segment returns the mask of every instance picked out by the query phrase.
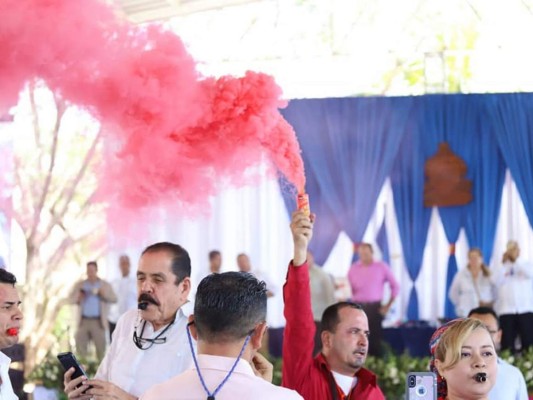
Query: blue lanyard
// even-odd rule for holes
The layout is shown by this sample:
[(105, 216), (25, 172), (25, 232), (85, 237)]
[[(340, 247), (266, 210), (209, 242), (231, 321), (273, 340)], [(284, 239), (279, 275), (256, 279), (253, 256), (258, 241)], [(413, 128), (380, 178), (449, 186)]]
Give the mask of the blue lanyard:
[(215, 400), (215, 396), (220, 390), (223, 386), (228, 380), (231, 375), (234, 371), (250, 339), (250, 335), (247, 336), (239, 354), (233, 365), (228, 373), (222, 381), (212, 393), (208, 389), (200, 370), (194, 349), (191, 336), (189, 326), (194, 322), (192, 322), (187, 325), (187, 332), (189, 344), (192, 356), (198, 376), (203, 387), (208, 396), (206, 400)]

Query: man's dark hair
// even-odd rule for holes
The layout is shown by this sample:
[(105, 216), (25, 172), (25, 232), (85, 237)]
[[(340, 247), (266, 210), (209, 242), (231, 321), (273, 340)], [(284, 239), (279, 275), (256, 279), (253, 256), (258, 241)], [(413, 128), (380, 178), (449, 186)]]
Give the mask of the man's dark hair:
[(324, 311), (322, 316), (321, 325), (321, 332), (328, 331), (334, 333), (336, 328), (340, 321), (339, 315), (339, 311), (344, 308), (348, 307), (360, 310), (362, 311), (362, 308), (360, 304), (351, 302), (339, 302), (334, 304), (327, 307)]
[(146, 247), (142, 252), (141, 256), (147, 253), (166, 252), (171, 255), (172, 259), (171, 266), (172, 272), (177, 276), (175, 283), (177, 285), (182, 282), (184, 278), (191, 276), (191, 261), (188, 252), (182, 247), (180, 245), (169, 242), (159, 242)]
[(86, 266), (88, 267), (92, 265), (94, 266), (97, 271), (98, 269), (98, 265), (96, 261), (91, 261), (87, 262)]
[(371, 252), (372, 253), (374, 252), (372, 244), (365, 242), (363, 242), (359, 244), (359, 248), (363, 247), (367, 247)]
[(496, 313), (491, 307), (481, 306), (482, 307), (478, 307), (471, 310), (470, 311), (468, 315), (469, 319), (473, 314), (488, 315), (492, 315), (495, 319), (497, 323), (498, 327), (499, 330), (500, 328), (500, 323), (498, 315)]
[(241, 272), (224, 272), (226, 273), (208, 275), (200, 283), (197, 290), (194, 308), (194, 319), (199, 338), (212, 343), (224, 343), (236, 341), (249, 335), (258, 324), (265, 321), (267, 306), (266, 284), (262, 281), (257, 280), (252, 274)]
[(217, 250), (213, 250), (208, 253), (208, 257), (209, 261), (213, 260), (215, 257), (220, 256), (221, 256), (221, 252)]
[(11, 273), (2, 268), (0, 268), (0, 283), (10, 284), (14, 287), (16, 283), (16, 277)]

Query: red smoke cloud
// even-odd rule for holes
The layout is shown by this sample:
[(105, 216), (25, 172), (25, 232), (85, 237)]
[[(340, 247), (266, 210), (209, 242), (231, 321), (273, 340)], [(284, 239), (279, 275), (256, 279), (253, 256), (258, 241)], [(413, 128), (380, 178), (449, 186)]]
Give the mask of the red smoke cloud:
[(281, 100), (281, 91), (272, 78), (263, 74), (249, 72), (242, 78), (224, 77), (217, 79), (201, 77), (179, 37), (159, 26), (139, 27), (117, 18), (112, 9), (97, 0), (0, 0), (0, 114), (17, 103), (18, 94), (28, 79), (41, 78), (54, 91), (70, 102), (85, 107), (102, 122), (107, 162), (101, 180), (102, 195), (116, 209), (127, 208), (131, 210), (163, 202), (181, 204), (191, 213), (208, 205), (206, 197), (216, 194), (222, 184), (240, 185), (249, 182), (246, 170), (260, 163), (264, 155), (302, 192), (305, 182), (300, 151), (294, 132), (277, 110), (285, 104)]

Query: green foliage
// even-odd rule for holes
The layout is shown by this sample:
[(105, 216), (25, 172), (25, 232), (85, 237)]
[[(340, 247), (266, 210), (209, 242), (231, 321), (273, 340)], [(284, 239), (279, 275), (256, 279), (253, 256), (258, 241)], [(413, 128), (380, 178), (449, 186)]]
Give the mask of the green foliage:
[(463, 13), (462, 18), (454, 21), (447, 14), (443, 14), (437, 5), (428, 1), (421, 3), (421, 8), (418, 12), (419, 17), (411, 20), (405, 31), (405, 42), (411, 44), (408, 51), (394, 52), (394, 61), (390, 69), (383, 73), (381, 81), (374, 86), (383, 94), (387, 94), (390, 89), (407, 91), (413, 94), (432, 93), (455, 93), (468, 92), (474, 73), (472, 61), (474, 55), (478, 49), (478, 40), (480, 36), (479, 19), (470, 12)]
[(500, 357), (511, 364), (518, 368), (522, 373), (525, 379), (528, 392), (533, 393), (533, 347), (531, 347), (519, 356), (513, 356), (510, 352), (506, 351), (500, 353)]
[[(408, 373), (414, 371), (428, 371), (429, 357), (419, 358), (403, 354), (398, 356), (389, 352), (383, 357), (368, 357), (364, 366), (377, 375), (379, 385), (388, 400), (398, 400), (403, 399), (405, 391), (405, 380)], [(63, 370), (54, 354), (49, 353), (45, 359), (32, 373), (28, 378), (28, 381), (50, 388), (57, 388), (62, 394), (63, 386)], [(507, 352), (501, 352), (500, 357), (519, 368), (523, 374), (529, 392), (533, 392), (533, 347), (520, 356), (514, 356)], [(282, 370), (282, 359), (269, 357), (274, 367), (273, 383), (281, 386)], [(80, 360), (89, 376), (94, 376), (99, 363), (95, 360)]]
[(282, 375), (282, 358), (274, 358), (270, 360), (274, 366), (273, 381), (274, 384), (279, 386), (281, 385)]
[(428, 371), (429, 361), (429, 357), (421, 358), (417, 358), (404, 354), (397, 356), (391, 353), (387, 353), (384, 357), (368, 357), (366, 362), (365, 367), (377, 375), (379, 385), (388, 400), (403, 399), (405, 391), (405, 380), (408, 373), (414, 371)]
[[(31, 372), (26, 378), (26, 382), (43, 386), (49, 389), (57, 389), (60, 395), (60, 399), (65, 399), (63, 391), (63, 379), (64, 371), (62, 366), (56, 357), (58, 353), (72, 350), (69, 341), (69, 329), (74, 317), (71, 313), (70, 307), (63, 307), (60, 311), (52, 329), (54, 340), (53, 344), (49, 349), (44, 358)], [(99, 362), (95, 359), (88, 359), (86, 360), (77, 358), (90, 378), (95, 375)]]
[(63, 371), (62, 367), (56, 359), (54, 360), (50, 354), (44, 361), (37, 366), (27, 378), (28, 381), (33, 383), (37, 385), (41, 385), (47, 388), (63, 388)]
[[(52, 389), (55, 388), (61, 391), (63, 390), (63, 379), (64, 371), (55, 354), (49, 352), (45, 358), (32, 372), (28, 377), (26, 381)], [(93, 359), (87, 360), (79, 359), (79, 360), (89, 377), (94, 376), (98, 367), (98, 361)]]

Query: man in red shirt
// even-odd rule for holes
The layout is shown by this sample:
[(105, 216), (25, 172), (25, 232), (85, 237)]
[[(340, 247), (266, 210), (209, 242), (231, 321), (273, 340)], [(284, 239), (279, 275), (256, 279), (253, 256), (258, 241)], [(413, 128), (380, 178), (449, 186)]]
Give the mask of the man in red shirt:
[(346, 302), (336, 303), (325, 310), (322, 319), (322, 352), (313, 358), (315, 326), (312, 313), (308, 266), (306, 261), (308, 245), (313, 233), (313, 216), (309, 217), (302, 211), (296, 211), (292, 217), (291, 228), (294, 245), (294, 257), (289, 266), (286, 283), (283, 290), (285, 303), (284, 312), (286, 323), (283, 346), (283, 386), (297, 391), (307, 400), (352, 400), (356, 399), (375, 400), (385, 400), (384, 396), (377, 384), (376, 375), (362, 367), (367, 357), (369, 329), (367, 316), (358, 304)]

